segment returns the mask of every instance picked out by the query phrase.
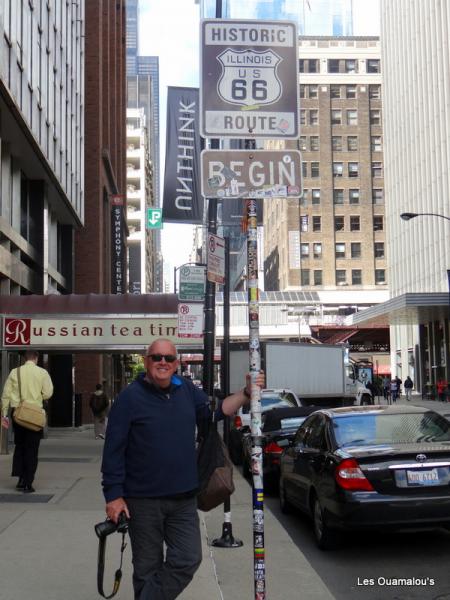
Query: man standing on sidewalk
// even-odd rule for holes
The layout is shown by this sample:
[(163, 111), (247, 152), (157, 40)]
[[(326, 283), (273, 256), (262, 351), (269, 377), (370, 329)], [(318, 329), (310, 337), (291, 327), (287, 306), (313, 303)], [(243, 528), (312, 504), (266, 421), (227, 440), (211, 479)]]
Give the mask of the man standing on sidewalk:
[(409, 401), (411, 400), (412, 389), (413, 387), (413, 382), (409, 375), (405, 378), (404, 384), (406, 400)]
[[(174, 600), (190, 582), (201, 561), (201, 542), (197, 509), (197, 494), (198, 482), (195, 441), (195, 430), (209, 415), (208, 396), (187, 379), (175, 374), (179, 364), (174, 344), (168, 339), (157, 339), (148, 348), (144, 363), (147, 370), (121, 392), (112, 406), (108, 421), (102, 464), (103, 484), (107, 516), (116, 523), (122, 511), (130, 518), (129, 529), (133, 558), (133, 580), (135, 600)], [(216, 416), (233, 415), (248, 399), (250, 380), (248, 375), (244, 389), (225, 398)], [(264, 388), (264, 374), (259, 373), (255, 384)], [(167, 549), (164, 558), (164, 543)]]
[[(53, 393), (53, 384), (47, 371), (37, 365), (38, 359), (38, 352), (28, 350), (25, 354), (25, 364), (11, 371), (5, 383), (2, 396), (2, 427), (8, 429), (10, 424), (8, 413), (9, 408), (16, 408), (22, 400), (42, 408), (44, 400), (49, 399)], [(19, 425), (13, 421), (15, 447), (12, 466), (12, 475), (19, 478), (16, 488), (26, 493), (34, 492), (33, 483), (38, 464), (38, 453), (43, 431), (33, 431)], [(19, 376), (20, 378), (20, 391), (19, 388)]]

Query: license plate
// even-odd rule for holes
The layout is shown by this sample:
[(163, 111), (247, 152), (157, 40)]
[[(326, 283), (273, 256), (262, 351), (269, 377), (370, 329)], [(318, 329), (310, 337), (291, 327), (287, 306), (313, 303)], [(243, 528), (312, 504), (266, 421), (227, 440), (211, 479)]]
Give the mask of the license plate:
[(408, 485), (416, 485), (420, 486), (435, 485), (440, 485), (439, 475), (437, 469), (431, 469), (427, 470), (406, 470)]

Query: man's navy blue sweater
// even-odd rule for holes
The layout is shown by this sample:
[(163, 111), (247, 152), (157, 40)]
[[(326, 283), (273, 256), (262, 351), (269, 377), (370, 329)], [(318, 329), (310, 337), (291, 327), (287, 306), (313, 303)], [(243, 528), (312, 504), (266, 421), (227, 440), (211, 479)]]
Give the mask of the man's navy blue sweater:
[(169, 390), (165, 391), (148, 382), (142, 375), (121, 392), (112, 406), (109, 416), (102, 462), (103, 483), (103, 492), (107, 502), (120, 497), (166, 497), (193, 491), (198, 487), (195, 440), (195, 426), (209, 415), (208, 396), (189, 381), (181, 377), (173, 376)]

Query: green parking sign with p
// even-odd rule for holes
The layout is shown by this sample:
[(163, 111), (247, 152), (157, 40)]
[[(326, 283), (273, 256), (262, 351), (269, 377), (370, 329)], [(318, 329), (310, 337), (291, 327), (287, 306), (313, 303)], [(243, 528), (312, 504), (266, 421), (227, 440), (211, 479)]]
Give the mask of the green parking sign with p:
[(162, 221), (162, 208), (147, 208), (147, 229), (161, 229), (163, 224)]

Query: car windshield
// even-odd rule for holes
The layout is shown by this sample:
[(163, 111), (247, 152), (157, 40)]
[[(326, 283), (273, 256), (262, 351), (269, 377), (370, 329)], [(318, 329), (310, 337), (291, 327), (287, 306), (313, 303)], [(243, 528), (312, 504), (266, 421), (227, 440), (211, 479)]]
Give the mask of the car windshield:
[(390, 414), (389, 413), (379, 414), (371, 413), (335, 416), (333, 420), (334, 433), (338, 446), (383, 445), (450, 441), (450, 423), (439, 414), (432, 412), (422, 413)]
[(289, 401), (287, 398), (283, 398), (279, 396), (269, 396), (261, 395), (261, 408), (265, 410), (275, 406), (280, 407), (284, 406), (287, 407), (296, 405), (293, 401)]
[(298, 429), (299, 426), (305, 421), (306, 417), (307, 416), (303, 417), (295, 417), (291, 418), (281, 419), (280, 423), (281, 427), (282, 430), (293, 429)]

